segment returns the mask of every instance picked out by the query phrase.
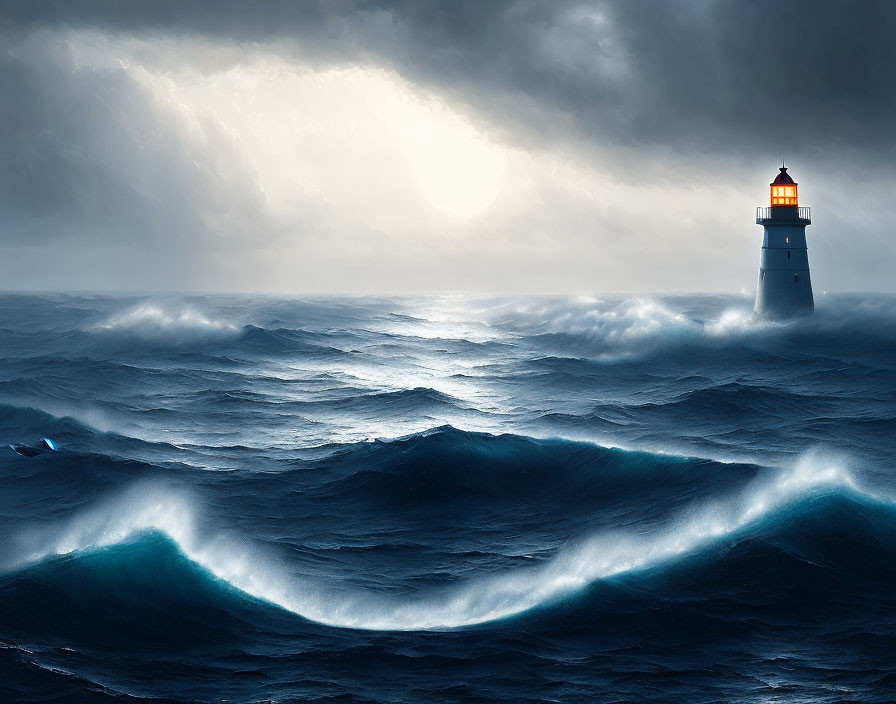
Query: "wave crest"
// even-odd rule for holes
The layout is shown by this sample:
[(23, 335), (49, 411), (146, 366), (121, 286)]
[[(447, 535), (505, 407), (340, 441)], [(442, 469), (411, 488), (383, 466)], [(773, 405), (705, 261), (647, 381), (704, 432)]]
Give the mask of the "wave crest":
[(210, 317), (188, 303), (168, 303), (147, 301), (115, 314), (90, 328), (95, 332), (114, 332), (134, 334), (143, 338), (158, 339), (183, 339), (189, 341), (199, 338), (228, 336), (239, 332), (240, 328), (232, 323)]
[(817, 296), (815, 315), (785, 320), (766, 319), (753, 314), (752, 297), (742, 296), (732, 300), (732, 296), (710, 295), (690, 297), (677, 296), (592, 298), (588, 297), (531, 299), (497, 308), (486, 316), (493, 325), (551, 348), (610, 360), (633, 357), (673, 348), (716, 350), (727, 345), (739, 345), (746, 340), (759, 345), (786, 342), (839, 345), (857, 335), (890, 343), (896, 338), (896, 297), (884, 294), (866, 295)]
[(699, 333), (700, 325), (683, 314), (676, 312), (657, 300), (642, 297), (616, 300), (604, 300), (583, 296), (569, 299), (541, 299), (510, 309), (501, 309), (493, 323), (530, 337), (548, 339), (561, 343), (585, 345), (608, 355), (628, 354), (645, 346)]

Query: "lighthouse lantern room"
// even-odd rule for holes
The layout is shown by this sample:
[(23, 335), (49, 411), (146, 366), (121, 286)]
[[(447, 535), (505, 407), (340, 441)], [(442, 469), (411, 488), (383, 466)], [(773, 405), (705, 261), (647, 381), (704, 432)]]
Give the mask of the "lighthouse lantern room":
[(786, 167), (782, 166), (779, 173), (775, 179), (770, 185), (771, 193), (770, 204), (773, 206), (785, 205), (794, 206), (798, 206), (797, 188), (798, 186), (787, 172)]
[(756, 222), (764, 227), (759, 276), (755, 306), (755, 312), (760, 315), (778, 318), (810, 313), (815, 309), (811, 285), (805, 229), (811, 222), (810, 208), (798, 206), (797, 184), (787, 172), (787, 167), (782, 165), (779, 173), (770, 185), (770, 207), (757, 207)]

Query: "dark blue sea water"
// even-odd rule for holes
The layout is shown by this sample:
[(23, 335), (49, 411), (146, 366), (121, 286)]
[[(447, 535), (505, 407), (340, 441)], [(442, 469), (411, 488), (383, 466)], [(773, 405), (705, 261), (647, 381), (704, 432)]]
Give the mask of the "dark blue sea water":
[[(0, 700), (19, 702), (132, 701), (222, 702), (887, 702), (896, 700), (896, 296), (819, 296), (816, 316), (786, 324), (751, 321), (751, 300), (737, 295), (570, 298), (170, 296), (14, 295), (0, 295), (0, 676)], [(60, 450), (24, 458), (4, 443), (39, 445), (42, 436), (56, 440)]]

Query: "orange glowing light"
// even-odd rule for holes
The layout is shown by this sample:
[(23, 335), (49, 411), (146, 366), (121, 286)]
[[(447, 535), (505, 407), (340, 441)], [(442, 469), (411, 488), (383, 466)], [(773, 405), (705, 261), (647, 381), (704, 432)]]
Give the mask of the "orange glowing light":
[(771, 205), (789, 205), (794, 206), (798, 205), (797, 188), (796, 184), (792, 185), (778, 186), (771, 185)]
[(798, 206), (797, 185), (790, 176), (786, 172), (786, 168), (782, 166), (780, 170), (781, 172), (772, 184), (770, 184), (771, 193), (770, 202), (772, 206)]

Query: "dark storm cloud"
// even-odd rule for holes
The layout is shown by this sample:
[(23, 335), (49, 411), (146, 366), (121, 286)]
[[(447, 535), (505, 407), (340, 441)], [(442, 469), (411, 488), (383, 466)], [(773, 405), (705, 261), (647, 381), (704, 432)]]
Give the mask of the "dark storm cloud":
[(627, 146), (658, 144), (693, 153), (760, 151), (777, 156), (841, 148), (865, 152), (874, 159), (893, 156), (890, 132), (896, 113), (893, 77), (896, 66), (896, 3), (884, 1), (855, 3), (811, 0), (738, 2), (683, 1), (555, 2), (292, 2), (272, 0), (265, 3), (168, 1), (131, 3), (97, 0), (67, 3), (26, 1), (2, 3), (2, 14), (9, 29), (63, 25), (133, 33), (173, 33), (247, 42), (277, 42), (281, 50), (324, 63), (369, 63), (391, 67), (410, 79), (430, 85), (481, 112), (498, 129), (512, 130), (508, 138), (528, 141), (572, 138), (616, 141)]
[(182, 253), (188, 257), (191, 247), (210, 238), (235, 234), (262, 211), (263, 196), (241, 154), (234, 148), (224, 128), (209, 115), (193, 115), (191, 130), (184, 129), (184, 117), (150, 95), (151, 88), (131, 71), (78, 67), (66, 47), (47, 37), (33, 37), (7, 46), (0, 54), (0, 93), (6, 97), (0, 104), (0, 203), (5, 225), (0, 231), (0, 240), (30, 245), (74, 236), (83, 241), (114, 239), (117, 243), (163, 239), (183, 242)]

